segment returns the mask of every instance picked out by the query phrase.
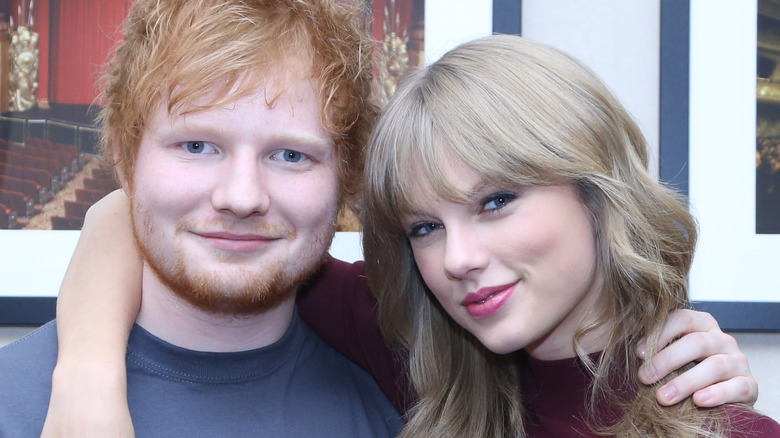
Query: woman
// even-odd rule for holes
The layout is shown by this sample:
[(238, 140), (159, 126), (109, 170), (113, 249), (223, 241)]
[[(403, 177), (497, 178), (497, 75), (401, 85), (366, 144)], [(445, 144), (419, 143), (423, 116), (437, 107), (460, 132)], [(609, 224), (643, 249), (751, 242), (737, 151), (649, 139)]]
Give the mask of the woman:
[(393, 96), (375, 128), (366, 163), (363, 224), (366, 272), (379, 304), (379, 321), (385, 335), (409, 349), (411, 379), (420, 401), (411, 412), (402, 437), (611, 436), (629, 437), (780, 436), (780, 425), (740, 406), (705, 411), (688, 401), (672, 408), (659, 408), (652, 389), (635, 378), (642, 361), (631, 352), (641, 337), (648, 336), (648, 358), (662, 346), (658, 341), (668, 314), (686, 305), (686, 280), (697, 236), (696, 223), (674, 192), (655, 182), (648, 174), (645, 140), (627, 112), (589, 69), (557, 50), (514, 36), (492, 36), (461, 45), (421, 72), (413, 73)]
[[(53, 378), (52, 406), (44, 433), (68, 431), (81, 435), (91, 432), (104, 433), (132, 433), (132, 426), (125, 402), (124, 341), (138, 310), (140, 283), (140, 262), (134, 248), (125, 198), (118, 192), (90, 211), (78, 248), (64, 281), (58, 304), (58, 325), (60, 332), (60, 360)], [(403, 389), (406, 376), (394, 366), (392, 354), (373, 328), (372, 299), (363, 281), (362, 264), (349, 265), (331, 260), (299, 304), (300, 313), (325, 339), (372, 372), (399, 409), (404, 410), (407, 405)], [(690, 372), (659, 390), (658, 397), (663, 403), (670, 404), (708, 385), (714, 385), (697, 393), (700, 405), (711, 406), (730, 401), (754, 401), (757, 391), (755, 383), (749, 373), (744, 358), (727, 335), (721, 333), (710, 317), (688, 312), (679, 312), (671, 319), (663, 338), (667, 340), (695, 331), (704, 332), (704, 341), (694, 336), (685, 337), (657, 356), (653, 364), (658, 373), (646, 372), (642, 379), (652, 381), (684, 363), (714, 355), (727, 358), (727, 365), (719, 367), (706, 359)], [(343, 303), (335, 312), (322, 306)], [(339, 282), (339, 287), (327, 287), (335, 282)], [(350, 325), (342, 324), (345, 320), (353, 321)]]

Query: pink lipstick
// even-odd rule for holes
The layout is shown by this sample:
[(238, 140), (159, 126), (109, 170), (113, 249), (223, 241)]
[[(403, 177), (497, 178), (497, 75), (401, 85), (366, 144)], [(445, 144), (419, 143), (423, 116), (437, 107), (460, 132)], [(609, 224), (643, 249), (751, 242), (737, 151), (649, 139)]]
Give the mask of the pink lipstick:
[(497, 286), (482, 288), (476, 292), (468, 294), (461, 303), (470, 315), (476, 318), (483, 318), (488, 317), (496, 313), (501, 309), (511, 296), (518, 282)]

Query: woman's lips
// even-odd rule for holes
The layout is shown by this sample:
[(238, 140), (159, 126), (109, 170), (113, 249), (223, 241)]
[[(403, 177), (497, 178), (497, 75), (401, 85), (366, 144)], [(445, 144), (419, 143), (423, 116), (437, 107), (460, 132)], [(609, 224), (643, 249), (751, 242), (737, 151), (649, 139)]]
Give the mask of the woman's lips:
[(470, 315), (476, 318), (484, 318), (492, 315), (496, 313), (501, 309), (511, 296), (518, 282), (508, 284), (483, 288), (473, 293), (468, 294), (461, 303)]

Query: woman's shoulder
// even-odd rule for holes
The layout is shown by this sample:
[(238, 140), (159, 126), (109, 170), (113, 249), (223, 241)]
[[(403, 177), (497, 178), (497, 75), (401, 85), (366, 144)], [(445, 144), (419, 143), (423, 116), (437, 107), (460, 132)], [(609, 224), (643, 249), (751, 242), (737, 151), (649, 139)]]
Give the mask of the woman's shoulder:
[(740, 405), (729, 405), (724, 408), (728, 416), (728, 433), (725, 435), (732, 438), (760, 438), (758, 437), (780, 438), (780, 424), (771, 418), (756, 411), (748, 407)]

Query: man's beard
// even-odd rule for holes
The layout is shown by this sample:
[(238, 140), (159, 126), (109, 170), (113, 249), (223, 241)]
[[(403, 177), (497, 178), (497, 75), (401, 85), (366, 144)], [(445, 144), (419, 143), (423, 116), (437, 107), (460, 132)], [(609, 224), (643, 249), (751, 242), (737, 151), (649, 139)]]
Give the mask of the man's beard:
[[(259, 266), (251, 266), (240, 271), (228, 273), (205, 270), (193, 272), (188, 268), (183, 248), (177, 247), (175, 259), (170, 259), (160, 248), (153, 245), (153, 241), (163, 241), (155, 231), (150, 213), (142, 208), (132, 205), (133, 232), (138, 247), (143, 257), (160, 281), (173, 293), (199, 309), (209, 313), (236, 316), (248, 316), (260, 314), (274, 308), (281, 303), (293, 297), (299, 286), (318, 270), (325, 259), (326, 252), (335, 232), (335, 221), (313, 241), (310, 247), (301, 249), (300, 253), (290, 254), (280, 259), (271, 260)], [(291, 230), (282, 232), (290, 240), (295, 239), (295, 232)], [(185, 227), (180, 223), (176, 231), (177, 237)], [(139, 232), (139, 226), (144, 228), (144, 239)]]

